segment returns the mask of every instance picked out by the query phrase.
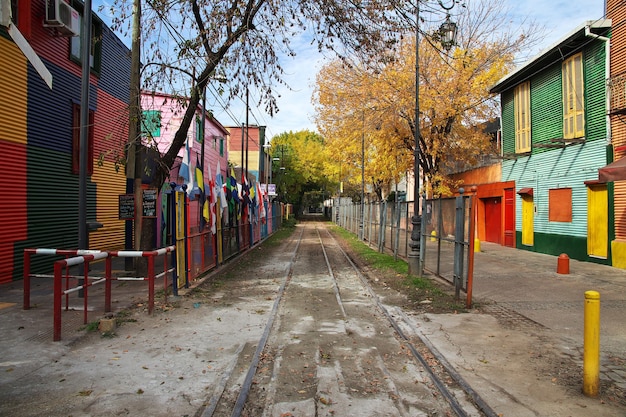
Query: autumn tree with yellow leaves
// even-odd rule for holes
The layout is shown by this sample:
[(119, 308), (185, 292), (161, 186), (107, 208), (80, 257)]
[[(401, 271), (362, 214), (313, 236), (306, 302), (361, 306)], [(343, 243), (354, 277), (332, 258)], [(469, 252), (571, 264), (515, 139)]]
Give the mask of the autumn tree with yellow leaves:
[[(512, 68), (516, 54), (533, 46), (541, 32), (534, 24), (524, 23), (515, 28), (507, 20), (507, 11), (498, 0), (480, 0), (470, 3), (457, 14), (459, 31), (456, 44), (449, 52), (441, 49), (427, 23), (420, 21), (419, 72), (419, 162), (431, 192), (438, 194), (447, 192), (443, 180), (452, 167), (471, 166), (483, 155), (493, 151), (489, 136), (482, 131), (481, 125), (499, 115), (498, 102), (487, 90)], [(392, 183), (413, 169), (415, 148), (415, 37), (408, 34), (403, 37), (401, 46), (392, 58), (376, 65), (361, 61), (335, 60), (324, 66), (317, 76), (314, 100), (316, 107), (316, 125), (326, 140), (326, 145), (344, 168), (344, 174), (354, 182), (361, 182), (360, 168), (364, 160), (365, 170), (365, 181), (373, 186), (378, 198), (384, 197)]]

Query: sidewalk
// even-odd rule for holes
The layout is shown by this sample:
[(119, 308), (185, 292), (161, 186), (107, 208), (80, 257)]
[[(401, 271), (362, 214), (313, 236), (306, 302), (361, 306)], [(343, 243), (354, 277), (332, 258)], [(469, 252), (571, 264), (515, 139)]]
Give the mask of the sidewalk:
[[(582, 411), (582, 415), (589, 415), (590, 409), (584, 409), (601, 403), (600, 399), (590, 400), (583, 396), (584, 294), (591, 289), (600, 293), (600, 391), (625, 405), (626, 379), (626, 271), (598, 264), (570, 260), (570, 274), (556, 274), (558, 257), (520, 250), (481, 242), (481, 253), (475, 253), (473, 289), (474, 312), (483, 311), (490, 314), (429, 315), (418, 326), (420, 331), (463, 376), (473, 386), (480, 387), (481, 394), (496, 410), (506, 410), (508, 416), (547, 415), (535, 407), (551, 401), (561, 407), (559, 415), (572, 415), (574, 409)], [(568, 394), (554, 388), (560, 385), (567, 388)]]
[(591, 290), (599, 292), (601, 309), (600, 317), (601, 325), (601, 335), (600, 346), (602, 355), (610, 354), (626, 359), (626, 271), (608, 266), (573, 260), (569, 261), (570, 274), (557, 274), (557, 257), (510, 248), (488, 243), (481, 243), (481, 252), (475, 254), (474, 293), (475, 300), (487, 299), (512, 310), (549, 329), (556, 334), (582, 345), (584, 333), (584, 293)]

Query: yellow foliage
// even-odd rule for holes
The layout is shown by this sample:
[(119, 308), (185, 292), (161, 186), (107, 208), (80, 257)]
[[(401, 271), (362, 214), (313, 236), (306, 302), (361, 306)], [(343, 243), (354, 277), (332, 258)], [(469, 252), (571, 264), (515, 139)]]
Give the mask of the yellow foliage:
[[(350, 177), (353, 181), (360, 181), (361, 159), (365, 160), (366, 180), (376, 184), (386, 184), (403, 176), (413, 166), (415, 143), (415, 42), (404, 41), (395, 60), (374, 71), (358, 66), (348, 66), (340, 61), (333, 61), (322, 68), (317, 77), (315, 90), (316, 124), (336, 161), (351, 170)], [(498, 107), (487, 90), (504, 75), (511, 62), (511, 55), (502, 52), (501, 44), (485, 42), (470, 49), (455, 48), (448, 57), (426, 40), (422, 40), (419, 52), (419, 82), (420, 146), (419, 150), (421, 167), (434, 184), (444, 183), (436, 179), (443, 174), (444, 168), (459, 164), (472, 164), (489, 149), (489, 137), (480, 131), (480, 124), (497, 117)]]

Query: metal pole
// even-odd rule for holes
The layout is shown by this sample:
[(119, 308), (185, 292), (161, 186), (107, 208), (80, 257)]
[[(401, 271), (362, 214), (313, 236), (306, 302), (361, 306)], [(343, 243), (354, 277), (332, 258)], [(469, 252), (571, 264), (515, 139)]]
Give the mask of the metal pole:
[(419, 1), (416, 1), (416, 8), (415, 47), (415, 102), (414, 139), (415, 143), (414, 152), (414, 170), (413, 174), (414, 180), (414, 213), (411, 220), (412, 226), (410, 250), (408, 257), (409, 274), (418, 276), (422, 276), (422, 271), (420, 259), (420, 243), (421, 219), (419, 210), (420, 204), (419, 182), (420, 164), (420, 160), (419, 105)]
[(81, 52), (82, 72), (81, 95), (80, 129), (79, 136), (79, 170), (78, 235), (78, 249), (88, 249), (87, 212), (87, 171), (89, 128), (89, 114), (90, 62), (91, 38), (92, 4), (91, 0), (85, 0), (81, 34)]
[(361, 154), (362, 158), (361, 171), (361, 213), (361, 218), (359, 226), (359, 239), (362, 240), (364, 239), (364, 203), (365, 205), (364, 198), (364, 149), (365, 127), (365, 123), (364, 110), (362, 116), (362, 133)]

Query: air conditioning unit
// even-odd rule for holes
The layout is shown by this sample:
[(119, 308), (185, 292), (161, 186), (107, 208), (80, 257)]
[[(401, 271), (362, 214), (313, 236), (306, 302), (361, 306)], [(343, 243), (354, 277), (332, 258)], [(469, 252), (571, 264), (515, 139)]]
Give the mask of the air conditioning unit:
[(54, 28), (61, 34), (65, 36), (78, 36), (80, 33), (80, 17), (79, 13), (63, 0), (46, 0), (46, 17), (44, 26)]

